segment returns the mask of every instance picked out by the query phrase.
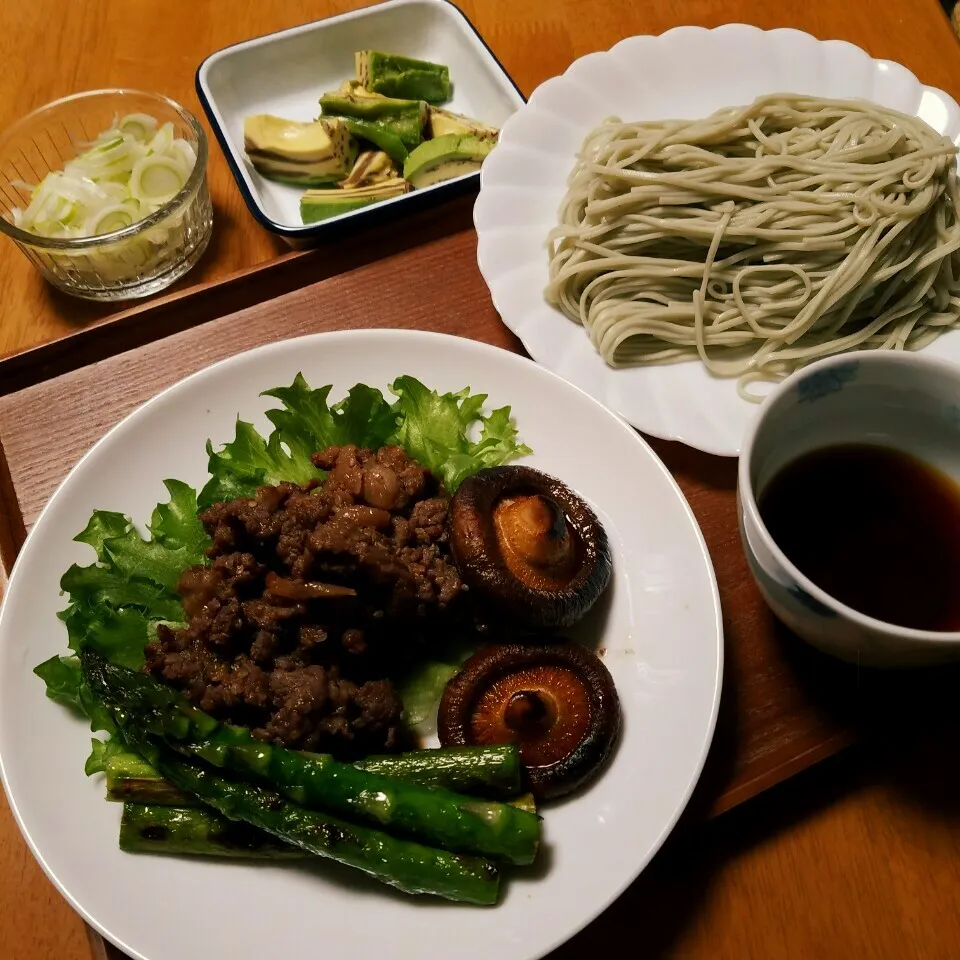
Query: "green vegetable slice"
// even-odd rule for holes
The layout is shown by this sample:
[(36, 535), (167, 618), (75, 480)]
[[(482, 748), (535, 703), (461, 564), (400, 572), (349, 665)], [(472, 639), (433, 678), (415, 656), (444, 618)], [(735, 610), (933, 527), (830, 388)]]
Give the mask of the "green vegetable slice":
[[(415, 750), (406, 753), (367, 757), (352, 764), (359, 769), (431, 787), (442, 787), (459, 793), (485, 797), (512, 798), (509, 802), (529, 812), (537, 812), (525, 798), (517, 798), (521, 785), (521, 768), (518, 748), (512, 744)], [(104, 752), (102, 741), (96, 741), (91, 761), (104, 767), (108, 800), (156, 805), (192, 806), (198, 801), (173, 787), (142, 759), (118, 745)], [(323, 755), (308, 754), (315, 758)]]
[(140, 112), (123, 117), (117, 124), (117, 129), (122, 133), (127, 133), (144, 143), (155, 135), (158, 125), (157, 120), (151, 116)]
[(305, 849), (275, 840), (272, 836), (242, 822), (233, 821), (210, 809), (193, 806), (185, 808), (160, 804), (124, 803), (119, 836), (119, 848), (127, 852), (257, 859), (302, 859), (311, 856)]
[(342, 122), (354, 136), (368, 141), (376, 146), (397, 163), (402, 165), (409, 152), (407, 147), (399, 137), (389, 129), (383, 126), (368, 122), (346, 118), (342, 118)]
[(184, 186), (189, 172), (185, 170), (182, 161), (159, 155), (149, 155), (137, 161), (130, 175), (129, 188), (131, 195), (139, 201), (148, 204), (160, 205), (172, 199)]

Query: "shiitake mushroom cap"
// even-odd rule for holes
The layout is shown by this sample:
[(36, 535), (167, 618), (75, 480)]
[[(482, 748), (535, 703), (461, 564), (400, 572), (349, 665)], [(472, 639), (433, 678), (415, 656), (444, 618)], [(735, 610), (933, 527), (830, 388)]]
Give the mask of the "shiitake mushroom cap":
[(599, 657), (575, 642), (545, 645), (499, 644), (486, 647), (468, 659), (460, 672), (448, 682), (441, 699), (438, 714), (438, 736), (443, 747), (517, 742), (533, 794), (541, 800), (566, 795), (591, 780), (605, 764), (619, 735), (621, 723), (620, 701), (611, 675)]
[(450, 511), (451, 550), (462, 579), (468, 585), (479, 610), (492, 609), (505, 621), (523, 629), (566, 628), (580, 620), (593, 606), (609, 584), (612, 572), (612, 558), (608, 537), (600, 521), (584, 500), (558, 479), (526, 466), (505, 466), (483, 469), (463, 482), (452, 499)]

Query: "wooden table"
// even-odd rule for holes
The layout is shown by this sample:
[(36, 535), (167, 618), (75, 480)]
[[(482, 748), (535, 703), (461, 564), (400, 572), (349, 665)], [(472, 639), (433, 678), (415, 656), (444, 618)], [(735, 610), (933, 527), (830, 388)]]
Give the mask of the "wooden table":
[[(945, 958), (960, 955), (960, 924), (956, 911), (960, 841), (957, 764), (951, 737), (900, 731), (898, 736), (791, 781), (719, 821), (683, 832), (666, 847), (619, 910), (627, 910), (639, 936), (631, 951), (652, 956), (757, 958)], [(192, 85), (194, 67), (205, 54), (230, 42), (355, 6), (338, 0), (197, 3), (39, 0), (0, 10), (0, 49), (4, 56), (0, 124), (58, 95), (99, 86), (131, 84), (163, 91), (199, 112)], [(629, 0), (584, 3), (580, 0), (472, 0), (463, 7), (525, 92), (584, 53), (605, 48), (631, 33), (657, 32), (682, 23), (716, 24), (736, 19), (766, 26), (795, 26), (823, 37), (840, 37), (862, 44), (874, 55), (901, 60), (928, 82), (960, 94), (960, 63), (953, 36), (935, 1), (812, 2), (778, 9), (750, 0), (633, 3)], [(41, 874), (4, 810), (0, 814), (0, 959), (54, 957), (77, 960), (91, 956), (82, 924)], [(0, 354), (16, 352), (105, 317), (105, 311), (52, 295), (13, 249), (0, 248)], [(209, 280), (279, 255), (284, 249), (254, 226), (215, 147), (209, 173), (219, 221), (215, 242), (189, 284)], [(593, 943), (581, 937), (561, 953), (565, 960), (597, 948), (625, 953), (627, 943)], [(293, 270), (316, 270), (316, 256), (293, 263)]]

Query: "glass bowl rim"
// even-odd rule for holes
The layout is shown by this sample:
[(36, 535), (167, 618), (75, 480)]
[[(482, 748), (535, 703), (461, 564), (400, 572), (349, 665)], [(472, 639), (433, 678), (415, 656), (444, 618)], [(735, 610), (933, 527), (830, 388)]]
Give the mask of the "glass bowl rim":
[(176, 112), (196, 136), (197, 158), (188, 180), (178, 193), (152, 214), (126, 227), (107, 233), (78, 238), (49, 238), (20, 229), (0, 214), (0, 231), (17, 242), (30, 247), (54, 251), (79, 251), (93, 249), (136, 236), (144, 231), (161, 223), (187, 201), (205, 177), (208, 154), (207, 136), (195, 116), (177, 102), (161, 94), (130, 88), (102, 88), (69, 95), (47, 103), (34, 110), (0, 132), (0, 145), (7, 141), (30, 122), (56, 107), (93, 97), (133, 95), (161, 102)]

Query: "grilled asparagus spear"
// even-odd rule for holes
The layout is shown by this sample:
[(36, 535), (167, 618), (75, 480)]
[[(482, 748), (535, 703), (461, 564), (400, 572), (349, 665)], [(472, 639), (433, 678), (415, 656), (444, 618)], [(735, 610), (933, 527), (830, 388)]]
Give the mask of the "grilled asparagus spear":
[(112, 714), (126, 742), (177, 788), (193, 794), (231, 820), (244, 822), (270, 834), (282, 842), (295, 845), (310, 853), (356, 868), (381, 881), (409, 894), (431, 894), (455, 901), (486, 905), (496, 903), (499, 887), (499, 873), (495, 864), (477, 857), (459, 855), (392, 837), (380, 831), (360, 826), (298, 806), (270, 790), (221, 777), (196, 763), (185, 760), (149, 736), (144, 728), (128, 713), (113, 708)]
[[(156, 773), (151, 777), (126, 778), (123, 774), (118, 774), (114, 782), (113, 790), (108, 792), (107, 797), (109, 801), (154, 807), (167, 806), (181, 808), (194, 807), (200, 805), (196, 798), (179, 790)], [(506, 801), (510, 805), (532, 814), (537, 812), (535, 799), (531, 793), (525, 793)]]
[(311, 756), (260, 742), (240, 728), (226, 726), (188, 704), (179, 694), (147, 676), (106, 661), (101, 655), (86, 649), (80, 654), (84, 678), (110, 710), (132, 717), (148, 733), (162, 738), (174, 749), (217, 766), (266, 780), (295, 802), (381, 827), (451, 851), (486, 855), (518, 864), (531, 864), (536, 854), (540, 836), (540, 817), (503, 803), (464, 796), (441, 788), (424, 787), (355, 768), (326, 756)]
[(246, 823), (233, 821), (212, 810), (196, 806), (182, 807), (126, 802), (124, 806), (118, 843), (123, 851), (138, 853), (160, 853), (180, 855), (198, 855), (258, 859), (301, 859), (311, 856), (307, 851), (297, 846), (284, 843)]
[(366, 757), (353, 765), (369, 772), (394, 777), (423, 785), (441, 787), (457, 792), (481, 796), (509, 797), (519, 793), (521, 788), (521, 765), (516, 744), (474, 747), (418, 750), (396, 755)]
[(142, 805), (161, 806), (194, 806), (195, 800), (189, 795), (183, 793), (162, 777), (136, 754), (125, 752), (107, 759), (105, 766), (107, 800), (124, 802), (129, 801)]
[[(125, 802), (120, 827), (119, 846), (127, 852), (265, 859), (301, 859), (311, 856), (308, 852), (297, 846), (284, 843), (248, 824), (230, 820), (212, 809), (196, 805), (200, 802), (188, 794), (183, 794), (189, 805), (184, 806), (162, 805), (145, 802)], [(533, 811), (533, 797), (526, 795), (513, 802)]]
[[(492, 745), (475, 747), (415, 750), (403, 754), (368, 757), (353, 764), (360, 769), (426, 786), (435, 786), (462, 793), (479, 796), (515, 797), (520, 791), (520, 771), (519, 754), (515, 745)], [(193, 800), (167, 782), (138, 756), (125, 752), (108, 758), (105, 769), (108, 800), (143, 804), (183, 806), (191, 805)], [(516, 799), (509, 802), (524, 809), (530, 809)]]

